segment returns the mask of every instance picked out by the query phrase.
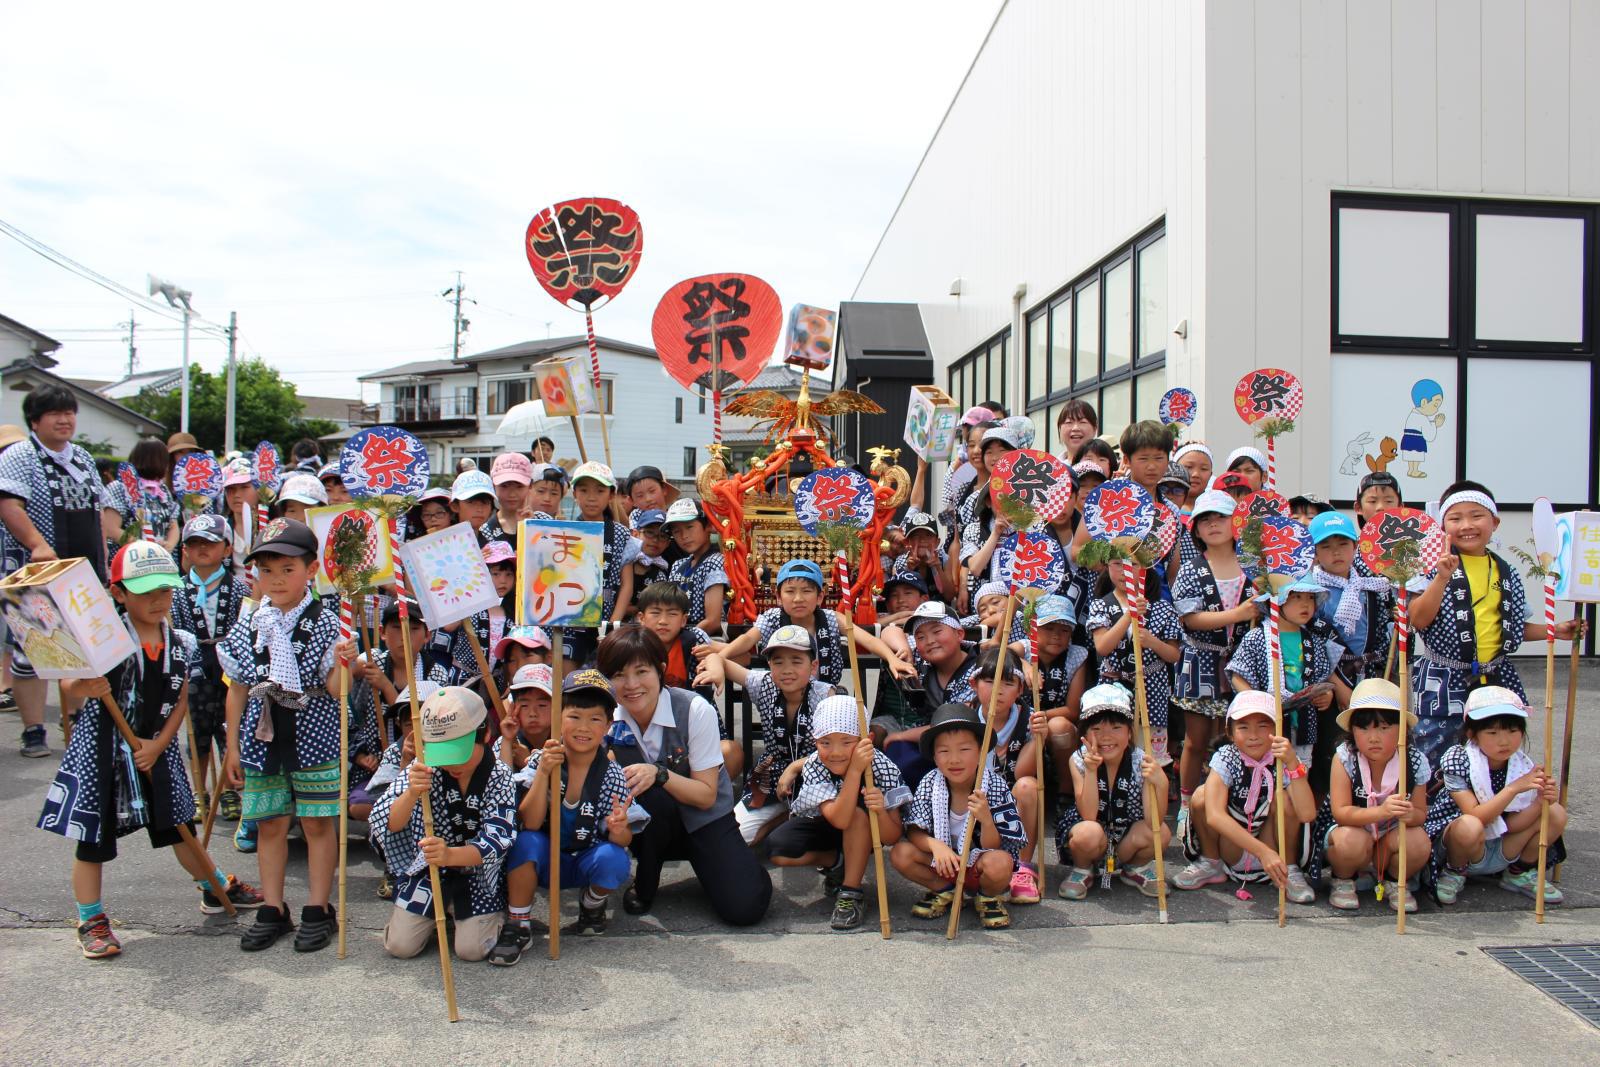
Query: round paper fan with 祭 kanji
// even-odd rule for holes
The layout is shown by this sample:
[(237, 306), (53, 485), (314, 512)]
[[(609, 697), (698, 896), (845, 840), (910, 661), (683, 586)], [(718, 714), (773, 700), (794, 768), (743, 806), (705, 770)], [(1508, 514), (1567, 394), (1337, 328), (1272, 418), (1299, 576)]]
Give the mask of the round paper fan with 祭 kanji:
[(842, 525), (864, 530), (872, 522), (876, 506), (872, 483), (858, 471), (844, 466), (815, 471), (803, 477), (794, 487), (793, 498), (797, 520), (806, 533), (817, 537), (819, 527), (825, 525)]
[(525, 252), (538, 282), (558, 303), (589, 312), (613, 299), (637, 272), (643, 249), (642, 227), (634, 210), (613, 198), (587, 197), (563, 201), (541, 211), (530, 223), (525, 234)]
[(360, 431), (348, 440), (341, 453), (339, 468), (340, 476), (351, 496), (360, 499), (377, 496), (416, 497), (426, 490), (429, 476), (429, 462), (426, 448), (415, 435), (395, 426), (378, 426)]
[(1033, 599), (1056, 591), (1067, 577), (1067, 554), (1052, 530), (1034, 531), (1015, 531), (1003, 538), (997, 548), (998, 570), (1013, 592), (1024, 599)]
[(1127, 478), (1117, 478), (1105, 482), (1091, 490), (1083, 499), (1084, 523), (1091, 537), (1096, 541), (1111, 542), (1129, 540), (1135, 543), (1147, 536), (1154, 528), (1156, 517), (1154, 500), (1142, 486)]
[(1175, 387), (1164, 394), (1158, 405), (1158, 416), (1161, 422), (1168, 425), (1175, 424), (1187, 427), (1193, 424), (1198, 414), (1198, 401), (1196, 395), (1192, 390), (1182, 387)]
[(1423, 510), (1407, 507), (1397, 507), (1378, 512), (1362, 526), (1356, 548), (1363, 563), (1375, 574), (1396, 580), (1395, 569), (1406, 569), (1406, 557), (1411, 550), (1401, 547), (1405, 543), (1415, 543), (1415, 575), (1425, 574), (1433, 569), (1445, 552), (1446, 542), (1442, 528)]
[[(652, 336), (660, 359), (668, 374), (684, 388), (702, 387), (725, 391), (737, 380), (749, 384), (770, 361), (784, 320), (777, 294), (764, 280), (749, 274), (727, 273), (700, 276), (679, 281), (663, 295), (652, 317)], [(711, 382), (714, 360), (721, 376), (718, 382)]]
[(1299, 417), (1303, 404), (1303, 388), (1298, 378), (1290, 372), (1276, 368), (1262, 368), (1248, 372), (1237, 383), (1234, 396), (1236, 410), (1243, 421), (1252, 425), (1264, 419), (1294, 420)]
[(1232, 523), (1235, 539), (1239, 538), (1247, 522), (1253, 517), (1283, 516), (1287, 518), (1290, 514), (1289, 500), (1274, 490), (1263, 489), (1240, 498), (1237, 502), (1232, 517)]
[(991, 498), (997, 509), (1002, 507), (1001, 499), (1010, 499), (1021, 505), (1042, 521), (1051, 522), (1060, 517), (1071, 504), (1073, 483), (1070, 465), (1058, 457), (1037, 450), (1021, 449), (1005, 453), (994, 465), (990, 480)]

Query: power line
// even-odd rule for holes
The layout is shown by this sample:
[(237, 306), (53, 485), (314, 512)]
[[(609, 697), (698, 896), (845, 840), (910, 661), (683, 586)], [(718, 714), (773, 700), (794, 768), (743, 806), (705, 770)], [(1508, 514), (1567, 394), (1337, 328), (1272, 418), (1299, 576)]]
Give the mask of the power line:
[[(170, 309), (154, 302), (148, 298), (74, 260), (0, 218), (0, 232), (11, 238), (28, 250), (118, 296), (136, 303), (139, 307), (172, 321), (181, 322), (182, 318), (173, 314)], [(198, 323), (198, 328), (204, 331), (226, 333), (226, 328), (195, 315), (191, 318)]]

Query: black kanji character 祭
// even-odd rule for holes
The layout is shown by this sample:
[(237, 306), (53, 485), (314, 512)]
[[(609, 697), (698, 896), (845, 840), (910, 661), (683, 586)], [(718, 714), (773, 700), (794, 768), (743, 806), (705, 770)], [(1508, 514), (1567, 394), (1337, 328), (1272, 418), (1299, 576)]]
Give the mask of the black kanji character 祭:
[(1258, 374), (1250, 382), (1250, 401), (1253, 412), (1268, 413), (1276, 409), (1292, 389), (1283, 375)]
[(743, 298), (746, 286), (745, 279), (738, 277), (728, 277), (714, 284), (706, 281), (696, 282), (682, 296), (685, 309), (683, 320), (689, 330), (683, 337), (690, 346), (686, 361), (691, 366), (701, 359), (710, 361), (713, 354), (710, 350), (713, 326), (720, 356), (731, 355), (735, 361), (742, 361), (747, 353), (745, 342), (750, 329), (737, 323), (750, 315), (751, 307)]
[(1025, 454), (1019, 454), (1011, 466), (1010, 487), (1014, 495), (1032, 510), (1039, 510), (1036, 505), (1041, 503), (1046, 499), (1057, 479), (1053, 465), (1048, 462), (1041, 462)]
[(529, 236), (530, 250), (538, 259), (549, 279), (548, 288), (560, 291), (572, 290), (568, 297), (587, 307), (622, 287), (637, 261), (634, 251), (639, 238), (636, 222), (619, 213), (606, 211), (597, 202), (567, 202), (559, 205), (552, 218)]

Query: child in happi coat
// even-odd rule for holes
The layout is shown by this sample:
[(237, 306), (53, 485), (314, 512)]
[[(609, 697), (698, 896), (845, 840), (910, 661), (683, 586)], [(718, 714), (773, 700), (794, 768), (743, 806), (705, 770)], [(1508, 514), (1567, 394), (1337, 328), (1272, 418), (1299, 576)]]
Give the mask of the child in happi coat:
[[(1280, 670), (1285, 730), (1302, 762), (1310, 763), (1317, 738), (1317, 713), (1331, 706), (1335, 694), (1331, 685), (1325, 685), (1333, 673), (1332, 653), (1328, 641), (1310, 626), (1327, 592), (1308, 575), (1295, 580), (1270, 596), (1280, 605), (1279, 628), (1282, 659)], [(1235, 693), (1252, 689), (1272, 693), (1273, 682), (1267, 624), (1246, 633), (1226, 667)], [(1254, 598), (1258, 604), (1266, 601), (1268, 593)]]
[[(615, 519), (612, 506), (616, 493), (616, 483), (611, 469), (603, 463), (589, 461), (575, 469), (572, 476), (573, 495), (577, 506), (579, 521), (601, 523), (604, 567), (602, 577), (604, 618), (618, 624), (626, 619), (634, 599), (634, 575), (632, 563), (641, 555), (641, 543), (633, 537), (626, 523)], [(598, 641), (595, 630), (571, 628), (566, 633), (582, 636), (576, 653), (569, 657), (574, 664), (592, 665)]]
[[(174, 847), (176, 860), (189, 872), (201, 894), (201, 911), (209, 915), (225, 910), (210, 884), (213, 877), (226, 886), (227, 897), (237, 909), (259, 906), (262, 896), (253, 888), (222, 872), (198, 846), (183, 841), (178, 827), (192, 828), (197, 809), (177, 739), (187, 712), (188, 683), (197, 654), (192, 636), (167, 624), (172, 592), (181, 583), (171, 554), (153, 542), (136, 540), (118, 551), (110, 566), (111, 594), (127, 614), (123, 621), (140, 650), (105, 676), (63, 682), (67, 697), (85, 699), (37, 825), (76, 842), (71, 882), (78, 911), (78, 939), (83, 956), (94, 960), (119, 955), (121, 948), (102, 904), (103, 865), (117, 858), (118, 838), (143, 827), (155, 848)], [(138, 740), (131, 750), (117, 729), (104, 702), (113, 695)]]
[(165, 480), (171, 463), (167, 446), (157, 439), (147, 438), (136, 443), (129, 455), (129, 462), (137, 474), (138, 491), (132, 494), (120, 479), (113, 479), (107, 487), (112, 509), (118, 513), (121, 528), (112, 540), (117, 540), (128, 531), (139, 537), (147, 527), (150, 532), (148, 537), (173, 552), (179, 543), (179, 528), (182, 521), (182, 505)]
[(670, 579), (682, 588), (689, 600), (689, 619), (692, 625), (706, 633), (721, 632), (725, 615), (725, 602), (729, 586), (723, 554), (711, 546), (709, 521), (703, 508), (696, 500), (679, 499), (668, 509), (664, 526), (683, 556), (672, 564)]
[[(690, 689), (709, 703), (715, 703), (715, 690), (713, 684), (696, 682), (701, 659), (714, 644), (702, 629), (687, 625), (690, 615), (690, 599), (677, 582), (656, 582), (640, 594), (637, 624), (657, 635), (668, 653), (663, 683), (666, 687)], [(727, 724), (719, 717), (719, 738), (725, 766), (731, 778), (736, 778), (744, 769), (744, 749), (728, 735)]]
[(495, 512), (483, 526), (485, 539), (513, 541), (516, 531), (525, 512), (529, 487), (532, 480), (532, 465), (525, 453), (507, 452), (496, 456), (491, 466), (490, 477), (495, 489), (497, 506)]
[[(911, 802), (911, 792), (904, 785), (894, 764), (873, 746), (870, 737), (862, 738), (856, 698), (845, 694), (826, 697), (816, 708), (814, 723), (815, 748), (798, 767), (799, 784), (788, 819), (768, 837), (773, 864), (785, 867), (816, 866), (823, 872), (826, 890), (836, 894), (830, 928), (845, 931), (860, 927), (864, 912), (863, 880), (873, 851), (869, 812), (877, 812), (880, 842), (891, 849), (901, 838), (903, 808)], [(865, 780), (869, 766), (873, 780), (870, 787)]]
[[(382, 647), (368, 650), (351, 662), (352, 752), (382, 751), (387, 740), (380, 725), (389, 710), (402, 703), (400, 696), (408, 682), (400, 659), (404, 643), (399, 601), (393, 601), (385, 607), (381, 622)], [(407, 600), (407, 626), (413, 655), (412, 678), (439, 686), (459, 684), (464, 676), (458, 669), (429, 659), (422, 650), (431, 645), (431, 635), (417, 603)]]
[[(1516, 668), (1509, 659), (1523, 641), (1545, 641), (1545, 626), (1529, 621), (1529, 610), (1520, 573), (1488, 547), (1500, 521), (1497, 506), (1489, 490), (1477, 482), (1461, 481), (1446, 489), (1438, 513), (1451, 550), (1425, 579), (1418, 578), (1410, 585), (1409, 622), (1425, 644), (1412, 669), (1413, 705), (1418, 713), (1417, 744), (1432, 764), (1447, 748), (1461, 741), (1464, 703), (1470, 689), (1484, 685), (1504, 686), (1525, 702), (1526, 694)], [(1555, 625), (1556, 640), (1571, 641), (1578, 621), (1569, 619)]]
[(1026, 417), (1016, 421), (1009, 418), (983, 432), (981, 447), (973, 465), (978, 468), (977, 489), (968, 496), (959, 511), (961, 538), (959, 557), (963, 570), (960, 590), (970, 591), (983, 582), (1002, 579), (999, 567), (998, 548), (1012, 530), (1010, 522), (995, 510), (989, 487), (989, 472), (1008, 453), (1031, 445), (1034, 430)]
[(761, 721), (763, 757), (751, 770), (744, 795), (733, 811), (746, 844), (758, 842), (786, 813), (799, 765), (813, 749), (812, 719), (821, 702), (838, 691), (832, 685), (814, 678), (816, 654), (812, 636), (801, 626), (787, 624), (775, 630), (762, 647), (767, 669), (748, 669), (720, 655), (708, 656), (696, 681), (719, 688), (729, 679), (745, 689)]
[[(395, 739), (384, 749), (376, 768), (365, 782), (351, 788), (349, 795), (350, 818), (368, 820), (376, 800), (384, 795), (410, 764), (415, 755), (410, 707), (410, 688), (399, 691), (397, 701), (383, 710), (384, 734)], [(369, 822), (369, 840), (384, 866), (384, 873), (375, 894), (380, 899), (389, 900), (393, 898), (397, 875), (389, 868), (385, 857), (371, 836)], [(442, 687), (433, 681), (424, 680), (417, 683), (419, 706)]]
[[(1431, 837), (1442, 842), (1443, 869), (1437, 876), (1434, 893), (1441, 904), (1454, 904), (1469, 877), (1499, 877), (1502, 888), (1536, 899), (1538, 859), (1542, 801), (1548, 802), (1550, 842), (1546, 865), (1560, 864), (1567, 856), (1562, 836), (1569, 812), (1560, 804), (1557, 777), (1533, 761), (1522, 748), (1526, 739), (1528, 715), (1522, 699), (1506, 687), (1486, 686), (1469, 693), (1465, 707), (1465, 741), (1446, 750), (1441, 760), (1442, 789), (1429, 807), (1427, 828)], [(1545, 904), (1561, 904), (1564, 898), (1560, 888), (1547, 878), (1544, 890)]]
[[(965, 704), (948, 703), (937, 709), (920, 740), (925, 755), (936, 767), (922, 778), (904, 821), (904, 837), (891, 849), (891, 862), (902, 875), (926, 891), (910, 912), (917, 918), (938, 919), (953, 906), (962, 907), (965, 894), (974, 893), (974, 906), (985, 929), (1008, 928), (1011, 920), (1004, 901), (1026, 835), (1009, 788), (991, 760), (979, 758), (984, 727), (978, 712)], [(975, 820), (965, 872), (960, 869), (960, 851), (968, 820)]]
[(929, 723), (932, 710), (946, 703), (975, 703), (976, 697), (973, 682), (978, 659), (971, 645), (966, 642), (963, 623), (941, 602), (929, 601), (917, 607), (907, 625), (908, 640), (912, 643), (915, 680), (904, 684), (906, 699), (903, 719), (874, 719), (871, 725), (875, 741), (899, 768), (906, 783), (914, 789), (933, 766), (921, 748), (921, 738)]
[[(481, 670), (466, 628), (471, 626), (492, 675), (496, 666), (495, 656), (505, 635), (512, 626), (515, 615), (516, 553), (510, 544), (500, 540), (490, 540), (483, 545), (482, 552), (500, 603), (474, 614), (459, 624), (451, 638), (451, 657), (461, 677), (476, 680), (474, 684), (481, 685)], [(487, 696), (486, 689), (481, 695)]]
[[(1072, 790), (1056, 828), (1058, 850), (1072, 865), (1058, 892), (1065, 900), (1084, 900), (1097, 867), (1101, 870), (1101, 889), (1108, 888), (1113, 874), (1148, 897), (1158, 895), (1154, 862), (1156, 845), (1145, 809), (1145, 781), (1152, 785), (1157, 811), (1166, 812), (1168, 781), (1152, 758), (1133, 744), (1134, 707), (1130, 691), (1115, 683), (1101, 683), (1084, 694), (1080, 719), (1083, 744), (1070, 760)], [(1162, 820), (1160, 848), (1165, 849), (1172, 835)]]
[(1183, 839), (1192, 817), (1189, 811), (1191, 798), (1205, 777), (1206, 757), (1215, 725), (1225, 719), (1233, 691), (1225, 666), (1259, 613), (1248, 593), (1249, 578), (1238, 555), (1231, 524), (1236, 502), (1226, 492), (1207, 490), (1194, 503), (1190, 530), (1180, 537), (1201, 550), (1180, 565), (1172, 586), (1174, 605), (1182, 625), (1182, 646), (1172, 703), (1184, 711), (1184, 743), (1180, 760), (1180, 808), (1176, 836)]
[(1066, 763), (1078, 746), (1078, 723), (1081, 698), (1087, 687), (1087, 665), (1089, 654), (1087, 647), (1074, 641), (1076, 613), (1071, 603), (1064, 596), (1050, 595), (1036, 601), (1034, 621), (1037, 631), (1038, 657), (1037, 669), (1040, 675), (1040, 706), (1037, 710), (1043, 714), (1048, 732), (1050, 759), (1055, 766), (1058, 790), (1064, 794), (1071, 787)]
[(540, 750), (551, 737), (553, 682), (552, 668), (545, 664), (529, 663), (520, 668), (513, 677), (506, 696), (507, 704), (506, 713), (500, 724), (500, 736), (494, 743), (493, 754), (515, 772), (523, 769), (532, 753)]
[[(509, 917), (488, 959), (499, 967), (515, 965), (532, 939), (531, 912), (537, 885), (558, 893), (560, 888), (581, 887), (578, 918), (562, 932), (595, 937), (604, 933), (608, 924), (606, 899), (629, 879), (631, 831), (629, 821), (630, 793), (622, 768), (602, 750), (614, 705), (608, 680), (593, 669), (571, 672), (564, 681), (560, 737), (548, 739), (518, 776), (525, 788), (518, 802), (518, 833), (505, 863)], [(551, 833), (560, 833), (560, 885), (550, 887)], [(549, 810), (552, 775), (560, 781), (560, 812)]]
[[(495, 946), (503, 926), (506, 895), (501, 866), (514, 841), (515, 791), (509, 769), (487, 752), (488, 714), (482, 699), (465, 687), (449, 686), (436, 691), (421, 707), (420, 756), (375, 804), (370, 821), (373, 842), (398, 876), (393, 907), (383, 930), (383, 947), (392, 957), (413, 958), (424, 950), (436, 931), (429, 865), (438, 866), (444, 906), (454, 918), (454, 952), (463, 961), (484, 960)], [(420, 801), (425, 794), (430, 798), (434, 834), (427, 835)]]
[[(326, 506), (328, 502), (326, 489), (314, 475), (309, 473), (298, 473), (287, 476), (280, 487), (270, 510), (273, 518), (283, 518), (305, 524), (307, 511), (313, 507)], [(257, 545), (265, 536), (264, 529), (258, 533)], [(245, 558), (246, 565), (251, 560), (248, 553)]]
[(234, 788), (242, 787), (242, 816), (256, 835), (265, 902), (240, 939), (243, 951), (261, 951), (295, 928), (283, 900), (290, 815), (299, 817), (307, 846), (309, 901), (303, 909), (294, 947), (302, 953), (319, 950), (331, 942), (338, 923), (329, 900), (337, 854), (336, 821), (340, 806), (340, 742), (339, 661), (356, 659), (354, 642), (340, 643), (338, 614), (312, 593), (311, 584), (317, 563), (318, 541), (310, 529), (294, 519), (270, 520), (247, 561), (257, 564), (264, 601), (245, 625), (236, 625), (217, 647), (219, 663), (228, 682), (226, 779)]
[(909, 574), (919, 575), (928, 594), (938, 593), (942, 598), (955, 590), (950, 581), (948, 554), (939, 542), (938, 521), (926, 513), (913, 509), (908, 511), (901, 525), (904, 537), (904, 551), (891, 560), (884, 573), (891, 577)]
[(928, 583), (914, 570), (887, 575), (882, 589), (883, 605), (879, 618), (880, 627), (907, 622), (916, 608), (930, 599)]
[[(190, 679), (189, 704), (198, 756), (196, 775), (200, 784), (202, 810), (207, 807), (206, 789), (214, 746), (218, 757), (226, 750), (226, 691), (216, 653), (217, 645), (238, 622), (244, 601), (250, 597), (250, 586), (232, 570), (231, 559), (232, 534), (226, 520), (216, 515), (199, 515), (190, 520), (182, 530), (183, 558), (187, 571), (172, 600), (172, 626), (196, 638), (197, 652)], [(225, 789), (218, 804), (221, 817), (234, 821), (240, 817), (240, 798), (235, 790)]]
[(465, 522), (472, 527), (481, 543), (492, 539), (490, 535), (498, 529), (492, 522), (499, 504), (490, 475), (475, 469), (460, 473), (452, 482), (451, 495), (452, 505), (459, 522)]
[(993, 698), (996, 707), (991, 759), (1013, 796), (1025, 835), (1007, 893), (1012, 904), (1034, 904), (1040, 902), (1035, 854), (1044, 847), (1037, 839), (1038, 805), (1043, 802), (1042, 776), (1036, 739), (1048, 732), (1046, 717), (1025, 699), (1026, 686), (1023, 668), (1010, 656), (1001, 669), (998, 649), (989, 649), (980, 656), (974, 678), (979, 715), (987, 717)]
[(1265, 486), (1267, 462), (1263, 453), (1252, 446), (1242, 446), (1230, 451), (1225, 466), (1225, 472), (1240, 474), (1248, 484), (1248, 492), (1258, 492)]
[[(1172, 602), (1159, 599), (1161, 581), (1152, 570), (1145, 570), (1144, 589), (1137, 594), (1144, 687), (1152, 738), (1152, 757), (1162, 768), (1173, 762), (1167, 750), (1169, 700), (1171, 691), (1169, 666), (1178, 662), (1181, 654), (1182, 626)], [(1137, 676), (1133, 659), (1132, 615), (1128, 610), (1124, 563), (1112, 562), (1097, 584), (1097, 598), (1090, 606), (1087, 628), (1091, 632), (1099, 659), (1099, 683), (1119, 683), (1132, 691)]]
[[(1009, 588), (1004, 582), (986, 582), (978, 587), (974, 597), (976, 611), (974, 615), (962, 620), (969, 630), (981, 627), (988, 635), (979, 643), (982, 648), (997, 648), (1000, 636), (997, 631), (1004, 625), (1005, 606), (1009, 595)], [(1022, 610), (1013, 610), (1007, 642), (1014, 654), (1024, 656), (1028, 654), (1027, 629)]]
[[(817, 652), (816, 671), (818, 679), (830, 685), (838, 685), (847, 666), (847, 653), (842, 630), (850, 624), (840, 612), (820, 607), (825, 586), (821, 566), (809, 559), (791, 559), (780, 568), (775, 584), (781, 606), (761, 612), (753, 627), (734, 640), (720, 647), (714, 643), (703, 655), (716, 650), (727, 660), (741, 658), (754, 649), (758, 641), (768, 640), (782, 626), (799, 625), (815, 638)], [(880, 657), (896, 678), (908, 677), (915, 672), (887, 642), (861, 628), (856, 631), (856, 643), (862, 653)]]
[[(1316, 878), (1324, 861), (1330, 868), (1332, 880), (1331, 905), (1348, 911), (1359, 907), (1356, 878), (1369, 873), (1381, 880), (1391, 908), (1398, 908), (1398, 854), (1400, 833), (1406, 835), (1409, 883), (1430, 863), (1430, 842), (1424, 825), (1428, 814), (1427, 787), (1432, 772), (1424, 755), (1408, 744), (1405, 791), (1399, 792), (1398, 742), (1401, 725), (1401, 695), (1397, 685), (1382, 679), (1369, 679), (1357, 685), (1347, 708), (1339, 714), (1338, 725), (1349, 737), (1337, 747), (1327, 795), (1312, 831), (1312, 878)], [(1418, 907), (1408, 887), (1405, 910), (1412, 913)], [(1405, 729), (1416, 726), (1416, 716), (1407, 711)]]
[[(1294, 752), (1287, 738), (1275, 735), (1275, 702), (1270, 694), (1246, 690), (1234, 696), (1226, 715), (1227, 739), (1213, 754), (1204, 787), (1193, 796), (1182, 849), (1192, 862), (1173, 878), (1174, 887), (1188, 891), (1234, 878), (1243, 883), (1267, 880), (1286, 889), (1287, 900), (1299, 904), (1313, 904), (1316, 896), (1298, 862), (1303, 827), (1316, 817), (1316, 801), (1307, 782), (1307, 767)], [(1281, 803), (1284, 807), (1285, 841), (1290, 844), (1287, 856), (1278, 850), (1276, 810)], [(1281, 776), (1273, 771), (1279, 758), (1285, 764)]]
[(665, 512), (656, 508), (632, 512), (634, 537), (640, 542), (640, 551), (632, 564), (633, 578), (633, 609), (637, 611), (642, 592), (648, 585), (668, 581), (672, 567), (667, 553), (672, 547), (672, 540), (665, 528)]

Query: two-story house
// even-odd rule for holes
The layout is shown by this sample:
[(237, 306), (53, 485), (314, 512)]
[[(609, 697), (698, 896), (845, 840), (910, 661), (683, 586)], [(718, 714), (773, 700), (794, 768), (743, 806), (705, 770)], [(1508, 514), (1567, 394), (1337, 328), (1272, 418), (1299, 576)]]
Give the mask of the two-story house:
[[(575, 357), (587, 373), (587, 343), (582, 335), (525, 342), (452, 360), (414, 362), (364, 376), (359, 380), (379, 385), (378, 403), (366, 405), (360, 421), (367, 425), (393, 424), (413, 432), (428, 445), (433, 471), (453, 474), (460, 458), (473, 458), (486, 470), (497, 452), (530, 450), (533, 436), (503, 437), (497, 432), (504, 415), (517, 404), (537, 398), (533, 365), (554, 357)], [(683, 390), (665, 374), (654, 349), (600, 337), (601, 388), (599, 396), (610, 434), (613, 463), (619, 477), (640, 464), (655, 465), (684, 490), (692, 487), (694, 472), (706, 459), (713, 432), (709, 403)], [(580, 454), (570, 418), (548, 419), (557, 462), (578, 461)], [(599, 414), (579, 418), (584, 447), (590, 460), (605, 460)]]

